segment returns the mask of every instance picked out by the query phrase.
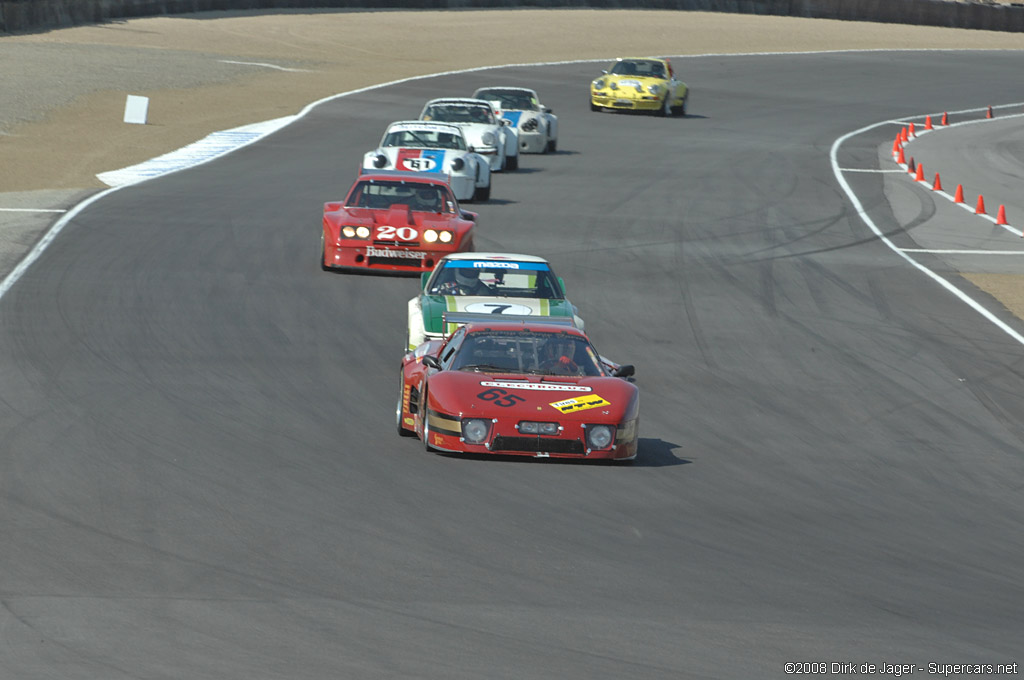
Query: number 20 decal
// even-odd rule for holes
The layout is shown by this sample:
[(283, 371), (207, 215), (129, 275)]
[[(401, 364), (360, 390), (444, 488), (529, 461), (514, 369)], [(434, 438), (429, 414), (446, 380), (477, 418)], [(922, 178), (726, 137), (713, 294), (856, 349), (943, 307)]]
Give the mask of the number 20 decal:
[(518, 402), (524, 402), (525, 398), (515, 394), (510, 394), (505, 390), (498, 388), (491, 388), (475, 396), (481, 399), (493, 402), (496, 406), (505, 407), (510, 407), (514, 405)]
[(378, 238), (384, 240), (390, 240), (394, 239), (407, 241), (416, 239), (418, 233), (414, 228), (408, 227), (397, 227), (384, 225), (377, 228)]

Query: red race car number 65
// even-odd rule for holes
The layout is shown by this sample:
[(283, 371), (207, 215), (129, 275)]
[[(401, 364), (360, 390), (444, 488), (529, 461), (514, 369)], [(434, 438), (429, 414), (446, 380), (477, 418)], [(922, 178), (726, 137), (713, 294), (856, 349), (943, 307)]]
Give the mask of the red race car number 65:
[(505, 390), (498, 388), (492, 388), (476, 395), (477, 397), (484, 400), (493, 402), (496, 406), (505, 407), (510, 407), (514, 405), (518, 402), (525, 402), (525, 398), (515, 394), (510, 394)]

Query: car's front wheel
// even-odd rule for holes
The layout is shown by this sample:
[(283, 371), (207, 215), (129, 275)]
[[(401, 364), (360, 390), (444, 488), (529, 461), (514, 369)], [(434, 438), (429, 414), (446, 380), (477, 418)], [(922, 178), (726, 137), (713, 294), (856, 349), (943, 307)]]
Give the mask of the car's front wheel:
[(477, 187), (474, 192), (473, 201), (474, 202), (488, 201), (490, 197), (491, 191), (491, 187), (489, 183), (487, 187)]
[(437, 452), (430, 444), (429, 417), (428, 401), (426, 391), (424, 391), (421, 401), (420, 410), (420, 415), (423, 420), (423, 434), (422, 439), (426, 452)]
[(505, 168), (506, 171), (517, 171), (519, 163), (519, 159), (518, 155), (514, 156), (506, 157)]
[(321, 233), (321, 241), (320, 264), (320, 268), (324, 271), (329, 271), (330, 268), (326, 265), (326, 260), (325, 241), (323, 233)]
[(674, 115), (684, 117), (686, 116), (686, 109), (687, 105), (688, 95), (685, 95), (682, 99), (680, 105), (676, 107), (673, 107), (672, 112)]
[(658, 115), (664, 117), (669, 117), (672, 113), (671, 101), (672, 99), (671, 93), (667, 93), (664, 100), (663, 105), (658, 111)]

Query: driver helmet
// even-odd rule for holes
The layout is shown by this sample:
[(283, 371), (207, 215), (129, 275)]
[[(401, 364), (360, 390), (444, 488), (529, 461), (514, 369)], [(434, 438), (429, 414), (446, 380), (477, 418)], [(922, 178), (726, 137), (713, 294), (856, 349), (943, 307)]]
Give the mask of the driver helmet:
[(438, 195), (436, 189), (429, 187), (420, 187), (422, 188), (417, 188), (415, 194), (420, 205), (435, 207), (438, 205)]
[(479, 270), (467, 268), (459, 268), (456, 270), (455, 279), (460, 286), (471, 288), (475, 287), (479, 280)]
[(545, 345), (545, 353), (549, 361), (561, 361), (568, 362), (573, 361), (575, 353), (575, 343), (571, 338), (563, 337), (556, 337), (549, 340)]

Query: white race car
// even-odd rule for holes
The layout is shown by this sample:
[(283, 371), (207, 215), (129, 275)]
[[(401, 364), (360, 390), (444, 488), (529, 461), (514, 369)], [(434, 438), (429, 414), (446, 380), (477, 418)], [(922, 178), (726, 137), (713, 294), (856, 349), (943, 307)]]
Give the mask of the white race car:
[(466, 140), (472, 150), (488, 158), (492, 172), (518, 169), (518, 132), (510, 123), (496, 116), (494, 109), (489, 101), (469, 98), (439, 98), (428, 101), (420, 115), (420, 121), (445, 122), (457, 125), (463, 129)]
[(518, 130), (520, 153), (545, 153), (557, 151), (558, 120), (550, 108), (540, 103), (536, 92), (530, 88), (495, 86), (479, 89), (473, 94), (474, 98), (488, 100), (497, 109), (501, 118), (510, 121), (512, 127)]
[(471, 150), (461, 127), (452, 124), (417, 121), (399, 121), (390, 124), (384, 134), (378, 148), (365, 154), (363, 159), (362, 168), (366, 170), (392, 170), (434, 173), (446, 176), (457, 200), (464, 201), (487, 201), (491, 192), (491, 169), (489, 159)]

